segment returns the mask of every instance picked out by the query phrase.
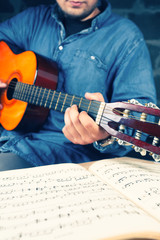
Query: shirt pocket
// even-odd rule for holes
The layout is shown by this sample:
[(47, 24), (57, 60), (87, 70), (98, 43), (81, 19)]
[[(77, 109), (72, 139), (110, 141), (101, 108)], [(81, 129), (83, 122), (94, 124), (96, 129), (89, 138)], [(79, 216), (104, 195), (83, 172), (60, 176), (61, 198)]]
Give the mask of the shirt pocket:
[(72, 51), (72, 56), (68, 56), (68, 60), (63, 65), (63, 75), (65, 79), (64, 80), (64, 91), (71, 94), (83, 96), (85, 92), (101, 92), (104, 96), (104, 94), (106, 90), (106, 81), (108, 72), (108, 68), (106, 64), (95, 54), (91, 52), (86, 51), (77, 49), (74, 53)]

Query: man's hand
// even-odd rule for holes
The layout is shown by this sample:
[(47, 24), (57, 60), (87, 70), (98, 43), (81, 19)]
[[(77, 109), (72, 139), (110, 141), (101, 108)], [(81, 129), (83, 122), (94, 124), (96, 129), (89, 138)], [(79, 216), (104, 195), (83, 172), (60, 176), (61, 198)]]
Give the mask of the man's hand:
[[(64, 128), (62, 130), (66, 138), (68, 138), (71, 142), (75, 144), (79, 144), (83, 145), (90, 144), (96, 141), (107, 138), (109, 135), (104, 129), (97, 125), (94, 121), (87, 113), (83, 111), (79, 113), (78, 110), (78, 106), (74, 105), (72, 106), (66, 110), (64, 118), (65, 124)], [(86, 93), (85, 95), (86, 99), (91, 100), (104, 101), (104, 99), (101, 93)]]
[[(1, 80), (0, 83), (0, 95), (1, 93), (1, 89), (3, 89), (7, 87), (7, 84), (2, 82)], [(1, 103), (0, 102), (0, 111), (3, 107)]]

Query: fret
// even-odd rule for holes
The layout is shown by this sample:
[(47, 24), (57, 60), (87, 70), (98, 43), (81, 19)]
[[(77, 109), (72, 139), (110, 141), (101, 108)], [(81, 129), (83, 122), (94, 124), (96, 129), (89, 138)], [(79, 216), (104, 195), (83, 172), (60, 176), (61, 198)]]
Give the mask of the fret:
[(26, 87), (25, 84), (21, 83), (17, 84), (19, 85), (19, 91), (21, 91), (21, 95), (24, 97), (19, 98), (25, 100), (26, 95), (25, 91)]
[(65, 94), (65, 96), (61, 110), (62, 113), (63, 111), (63, 109), (65, 105), (68, 94)]
[(91, 100), (90, 108), (88, 113), (94, 120), (95, 122), (96, 118), (98, 122), (98, 116), (99, 114), (100, 120), (103, 114), (104, 108), (106, 106), (102, 106), (104, 105), (100, 102), (93, 100), (92, 102)]
[[(28, 89), (28, 85), (26, 85), (22, 83), (22, 84), (19, 84), (19, 98), (24, 100), (24, 101), (26, 101), (27, 95), (26, 93), (28, 90), (27, 90)], [(20, 92), (21, 92), (21, 93)], [(21, 95), (20, 95), (21, 94)]]
[(28, 102), (29, 101), (30, 93), (32, 86), (33, 85), (26, 85), (27, 90), (28, 92), (26, 94), (26, 102)]
[(90, 101), (86, 112), (88, 113), (91, 105), (91, 101)]
[(44, 106), (45, 108), (47, 106), (47, 102), (51, 91), (51, 89), (49, 89), (46, 99)]
[(20, 101), (21, 100), (25, 101), (25, 87), (23, 83), (17, 83), (16, 86), (19, 87), (15, 89), (18, 91), (17, 93), (17, 97)]
[(34, 84), (31, 89), (30, 96), (28, 102), (30, 103), (34, 103), (32, 101), (32, 97), (34, 97), (34, 93), (35, 87)]
[(41, 99), (40, 106), (43, 106), (43, 101), (45, 94), (46, 89), (43, 89), (43, 93)]
[(40, 105), (39, 104), (38, 102), (39, 102), (42, 90), (42, 87), (40, 87), (39, 90), (37, 99), (36, 104), (36, 105)]
[(18, 83), (16, 83), (15, 90), (13, 96), (13, 98), (20, 99), (20, 97), (19, 93), (20, 93), (19, 89), (20, 87)]
[(79, 110), (82, 111), (86, 111), (87, 113), (87, 108), (88, 110), (90, 106), (89, 105), (90, 101), (86, 99), (82, 98), (80, 100), (81, 104), (79, 106)]
[(80, 101), (78, 106), (80, 109), (81, 105), (83, 98), (81, 96)]
[(56, 91), (54, 91), (52, 95), (51, 101), (49, 107), (50, 110), (52, 107), (53, 102)]
[(75, 96), (72, 96), (72, 99), (70, 105), (71, 107), (73, 104), (73, 103)]
[(61, 94), (61, 91), (58, 96), (57, 102), (55, 108), (56, 111), (58, 104)]
[(39, 87), (35, 87), (36, 90), (35, 91), (34, 96), (32, 101), (34, 105), (34, 102), (36, 105), (36, 101), (35, 103), (37, 94), (38, 88)]
[(95, 122), (99, 125), (103, 112), (105, 107), (105, 103), (103, 102), (101, 102), (99, 107), (98, 111)]

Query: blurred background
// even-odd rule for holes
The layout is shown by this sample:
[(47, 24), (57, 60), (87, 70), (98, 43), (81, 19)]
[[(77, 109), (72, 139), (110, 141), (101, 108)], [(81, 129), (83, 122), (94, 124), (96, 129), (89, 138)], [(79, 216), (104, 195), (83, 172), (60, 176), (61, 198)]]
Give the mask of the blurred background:
[[(138, 25), (142, 32), (148, 46), (151, 57), (153, 69), (154, 77), (156, 85), (158, 102), (158, 106), (160, 107), (160, 0), (109, 0), (112, 6), (113, 12), (117, 13), (120, 15), (130, 19)], [(50, 4), (55, 2), (55, 0), (0, 0), (0, 22), (1, 22), (15, 15), (19, 12), (30, 6), (35, 6), (39, 4)]]

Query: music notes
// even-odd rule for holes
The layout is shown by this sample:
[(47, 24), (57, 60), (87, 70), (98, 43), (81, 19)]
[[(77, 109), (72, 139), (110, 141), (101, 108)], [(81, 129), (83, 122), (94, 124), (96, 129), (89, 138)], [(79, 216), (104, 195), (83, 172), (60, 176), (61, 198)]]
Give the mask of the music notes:
[(95, 172), (99, 175), (113, 187), (121, 192), (130, 199), (143, 208), (144, 207), (152, 214), (158, 219), (160, 220), (160, 164), (156, 163), (151, 164), (150, 162), (146, 163), (138, 161), (127, 161), (127, 157), (126, 159), (121, 161), (111, 160), (102, 161), (97, 163), (91, 167), (91, 171)]
[(98, 224), (102, 221), (108, 221), (112, 227), (115, 223), (115, 219), (121, 219), (126, 218), (135, 220), (137, 216), (141, 223), (142, 218), (146, 219), (145, 213), (134, 205), (134, 204), (123, 197), (120, 193), (113, 189), (106, 183), (104, 183), (82, 167), (74, 164), (63, 164), (53, 166), (39, 167), (31, 169), (25, 169), (22, 171), (17, 170), (17, 171), (4, 172), (0, 174), (0, 239), (6, 240), (35, 239), (49, 239), (54, 236), (54, 239), (62, 239), (71, 235), (79, 229), (85, 228), (94, 224)]

